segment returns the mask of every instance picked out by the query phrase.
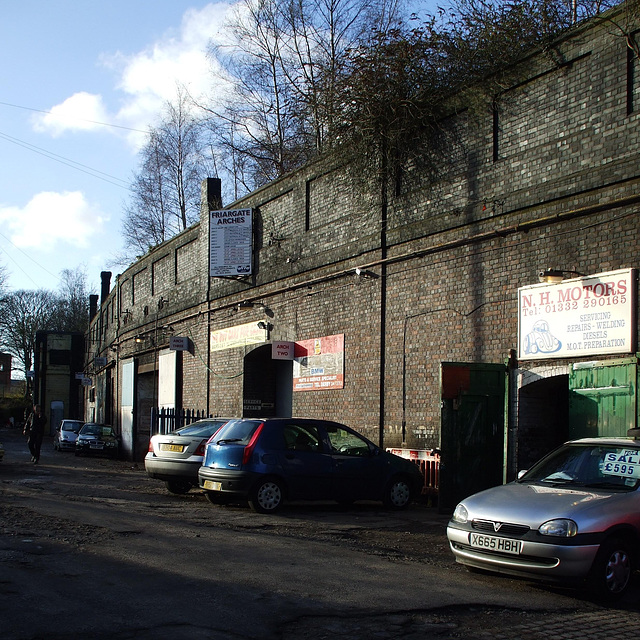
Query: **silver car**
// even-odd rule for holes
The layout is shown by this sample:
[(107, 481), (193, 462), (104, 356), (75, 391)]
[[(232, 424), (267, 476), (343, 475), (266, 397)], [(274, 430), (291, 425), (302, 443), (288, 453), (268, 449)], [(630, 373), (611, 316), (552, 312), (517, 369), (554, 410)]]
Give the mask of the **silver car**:
[(620, 597), (627, 589), (638, 562), (640, 549), (640, 440), (632, 438), (592, 438), (569, 442), (550, 453), (514, 482), (489, 489), (468, 497), (458, 504), (446, 530), (450, 547), (457, 561), (472, 569), (478, 569), (535, 579), (586, 584), (601, 597), (610, 598)]
[(64, 419), (56, 430), (53, 439), (53, 446), (55, 451), (70, 450), (75, 450), (76, 441), (80, 430), (84, 424), (84, 421), (78, 420)]
[(170, 492), (178, 494), (185, 494), (193, 487), (198, 485), (198, 470), (203, 461), (205, 446), (209, 439), (228, 419), (204, 419), (178, 429), (168, 434), (151, 436), (148, 453), (145, 458), (145, 468), (149, 477), (165, 481), (165, 485)]

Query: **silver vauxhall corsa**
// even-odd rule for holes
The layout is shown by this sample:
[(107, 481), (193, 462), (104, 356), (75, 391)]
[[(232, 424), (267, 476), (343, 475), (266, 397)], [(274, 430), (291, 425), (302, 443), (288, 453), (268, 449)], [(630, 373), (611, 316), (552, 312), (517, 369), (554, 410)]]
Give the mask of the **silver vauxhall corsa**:
[(621, 596), (629, 586), (633, 572), (637, 568), (640, 549), (640, 439), (630, 438), (591, 438), (568, 442), (546, 456), (513, 482), (474, 494), (458, 504), (447, 527), (449, 543), (457, 561), (471, 569), (480, 569), (520, 577), (587, 585), (601, 597), (612, 599)]

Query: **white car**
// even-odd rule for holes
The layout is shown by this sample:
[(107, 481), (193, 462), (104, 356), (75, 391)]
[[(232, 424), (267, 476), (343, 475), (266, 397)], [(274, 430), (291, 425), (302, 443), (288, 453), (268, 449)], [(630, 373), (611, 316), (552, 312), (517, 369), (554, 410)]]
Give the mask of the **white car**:
[(84, 422), (80, 420), (76, 420), (64, 419), (56, 430), (53, 439), (53, 446), (55, 451), (70, 450), (75, 450), (76, 441), (80, 430), (83, 426)]
[(195, 422), (164, 435), (158, 434), (151, 437), (148, 452), (145, 458), (145, 468), (149, 477), (164, 481), (168, 491), (178, 494), (185, 494), (193, 487), (198, 486), (198, 470), (202, 464), (207, 441), (228, 420), (211, 418)]
[(466, 498), (458, 504), (446, 530), (450, 547), (457, 561), (471, 569), (478, 569), (528, 578), (586, 584), (601, 596), (609, 598), (620, 597), (628, 588), (633, 572), (638, 566), (640, 544), (640, 440), (632, 438), (591, 438), (569, 442), (550, 453), (514, 482), (486, 490)]

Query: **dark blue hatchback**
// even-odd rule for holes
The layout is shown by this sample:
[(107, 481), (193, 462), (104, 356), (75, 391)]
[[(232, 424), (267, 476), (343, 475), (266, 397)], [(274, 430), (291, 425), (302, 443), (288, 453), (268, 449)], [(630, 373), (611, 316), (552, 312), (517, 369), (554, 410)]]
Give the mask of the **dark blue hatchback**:
[(386, 507), (398, 509), (406, 507), (419, 491), (424, 481), (419, 467), (414, 463), (384, 451), (349, 427), (331, 421), (291, 418), (269, 418), (265, 419), (238, 419), (227, 422), (208, 440), (203, 463), (198, 472), (199, 485), (213, 504), (237, 499), (246, 500), (255, 512), (271, 513), (277, 510), (285, 500), (333, 500), (343, 503), (365, 500), (382, 501)]

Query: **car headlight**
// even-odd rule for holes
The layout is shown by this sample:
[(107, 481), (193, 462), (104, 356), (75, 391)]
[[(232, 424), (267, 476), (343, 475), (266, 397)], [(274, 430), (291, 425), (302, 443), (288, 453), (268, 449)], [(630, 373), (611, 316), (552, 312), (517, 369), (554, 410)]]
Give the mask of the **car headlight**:
[(573, 520), (567, 519), (554, 519), (556, 520), (551, 520), (544, 523), (538, 528), (538, 532), (542, 535), (560, 537), (572, 537), (578, 534), (578, 526)]
[(453, 514), (452, 519), (455, 522), (463, 524), (468, 522), (468, 512), (465, 506), (460, 502), (456, 507)]

